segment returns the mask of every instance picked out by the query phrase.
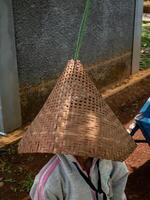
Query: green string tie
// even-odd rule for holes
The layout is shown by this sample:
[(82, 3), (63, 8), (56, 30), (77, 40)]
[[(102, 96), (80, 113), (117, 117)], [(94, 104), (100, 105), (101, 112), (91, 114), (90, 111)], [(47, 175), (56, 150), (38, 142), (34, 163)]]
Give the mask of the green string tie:
[(87, 27), (88, 17), (90, 12), (91, 0), (86, 0), (86, 3), (82, 19), (79, 30), (78, 34), (77, 43), (76, 41), (76, 46), (73, 59), (76, 60), (79, 58), (80, 49), (83, 41), (83, 38), (85, 34)]

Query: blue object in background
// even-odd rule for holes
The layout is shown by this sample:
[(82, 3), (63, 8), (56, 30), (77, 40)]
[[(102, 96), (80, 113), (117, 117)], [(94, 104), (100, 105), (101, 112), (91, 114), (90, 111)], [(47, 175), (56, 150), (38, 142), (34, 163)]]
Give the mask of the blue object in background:
[[(130, 134), (132, 137), (139, 128), (142, 131), (143, 135), (144, 136), (146, 140), (145, 142), (149, 143), (150, 145), (150, 97), (141, 109), (140, 112), (135, 118), (135, 122), (136, 122), (134, 127), (131, 132)], [(139, 142), (140, 142), (140, 140), (134, 140)], [(144, 141), (142, 140), (141, 140), (142, 143)]]

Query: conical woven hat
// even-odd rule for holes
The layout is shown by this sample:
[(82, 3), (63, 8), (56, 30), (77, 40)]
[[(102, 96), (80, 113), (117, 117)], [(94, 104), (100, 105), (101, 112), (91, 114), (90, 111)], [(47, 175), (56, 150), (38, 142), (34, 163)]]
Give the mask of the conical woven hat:
[(109, 107), (104, 101), (100, 95), (94, 84), (87, 75), (79, 61), (70, 60), (54, 88), (43, 107), (26, 132), (19, 145), (19, 153), (26, 153), (38, 152), (45, 153), (62, 153), (82, 156), (97, 157), (102, 159), (125, 160), (134, 149), (136, 145), (126, 131)]

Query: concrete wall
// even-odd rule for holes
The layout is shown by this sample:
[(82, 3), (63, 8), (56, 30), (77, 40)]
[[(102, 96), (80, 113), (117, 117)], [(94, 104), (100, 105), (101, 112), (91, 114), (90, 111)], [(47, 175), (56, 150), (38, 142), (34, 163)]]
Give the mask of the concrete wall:
[(21, 114), (19, 97), (18, 76), (16, 57), (15, 39), (14, 36), (14, 26), (12, 10), (12, 4), (11, 0), (1, 0), (0, 3), (0, 132), (5, 132), (3, 133), (9, 132), (21, 126)]
[[(68, 59), (72, 58), (78, 31), (84, 7), (85, 0), (18, 0), (13, 0), (13, 5), (15, 24), (17, 55), (19, 75), (20, 88), (23, 119), (27, 121), (35, 116), (41, 107), (47, 96), (53, 87), (57, 78), (64, 68), (64, 66)], [(81, 51), (80, 59), (84, 64), (89, 73), (99, 88), (101, 88), (129, 75), (131, 70), (133, 31), (134, 13), (134, 0), (92, 0), (91, 15), (89, 19), (88, 28)]]

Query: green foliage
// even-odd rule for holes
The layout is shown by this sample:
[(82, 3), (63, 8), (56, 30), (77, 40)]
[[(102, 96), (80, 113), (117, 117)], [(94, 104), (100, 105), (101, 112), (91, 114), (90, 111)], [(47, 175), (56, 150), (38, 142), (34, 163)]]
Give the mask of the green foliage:
[(141, 68), (149, 68), (150, 66), (150, 23), (143, 23), (142, 29), (142, 33), (141, 46), (141, 59), (140, 64)]
[(34, 179), (32, 174), (28, 174), (25, 179), (22, 183), (22, 189), (27, 192), (29, 192), (33, 184)]
[(150, 47), (150, 23), (143, 23), (142, 30), (142, 46), (143, 48)]

